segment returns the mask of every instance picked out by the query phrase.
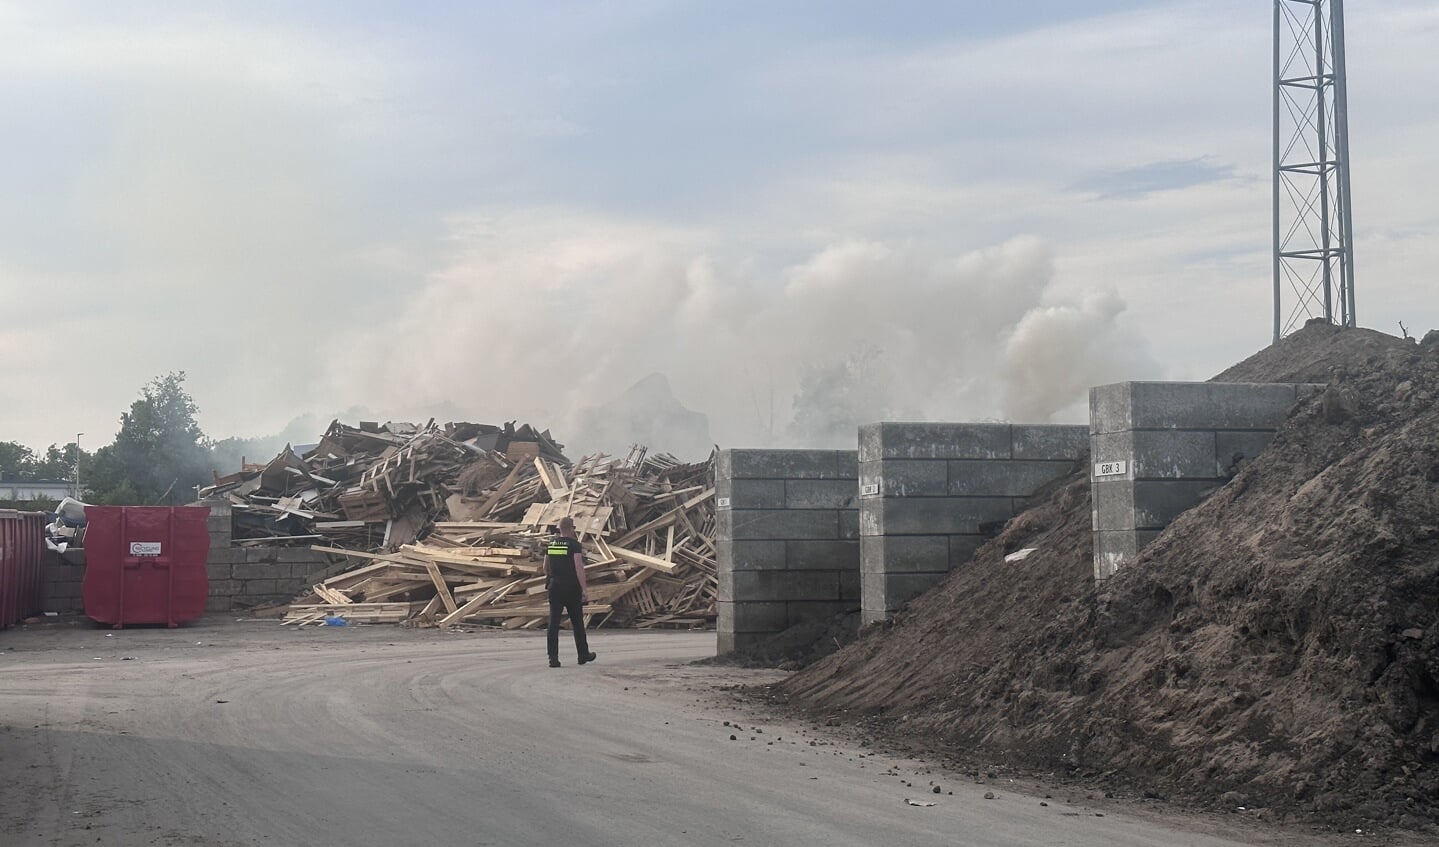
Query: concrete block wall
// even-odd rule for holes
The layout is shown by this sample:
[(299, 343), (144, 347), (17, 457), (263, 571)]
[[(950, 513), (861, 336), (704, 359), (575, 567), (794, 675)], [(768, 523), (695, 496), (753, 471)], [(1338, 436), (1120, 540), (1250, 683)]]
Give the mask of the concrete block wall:
[(210, 538), (210, 547), (212, 551), (218, 548), (230, 546), (232, 539), (232, 529), (233, 511), (232, 506), (228, 500), (220, 499), (201, 500), (194, 505), (207, 506), (210, 510), (207, 520), (207, 528)]
[(241, 547), (232, 545), (232, 508), (227, 500), (210, 500), (199, 503), (211, 508), (208, 521), (211, 543), (206, 565), (209, 587), (208, 611), (239, 611), (262, 605), (287, 602), (307, 588), (331, 563), (327, 555), (302, 547)]
[(721, 451), (716, 464), (718, 594), (718, 653), (724, 654), (747, 648), (799, 622), (824, 619), (859, 607), (859, 520), (856, 502), (858, 471), (856, 451), (732, 449)]
[(305, 590), (331, 564), (323, 554), (304, 548), (266, 547), (223, 547), (211, 549), (207, 564), (210, 595), (206, 611), (240, 611), (267, 604), (286, 603)]
[(1086, 426), (942, 423), (876, 423), (863, 426), (859, 430), (860, 550), (863, 619), (866, 623), (884, 619), (906, 602), (940, 582), (949, 571), (966, 563), (988, 537), (984, 530), (1013, 516), (1039, 487), (1069, 471), (1089, 446)]
[(83, 551), (72, 551), (63, 556), (51, 550), (47, 550), (44, 556), (43, 565), (41, 607), (43, 611), (64, 614), (78, 613), (83, 610), (82, 585), (85, 568)]
[(1125, 566), (1178, 515), (1194, 506), (1228, 480), (1242, 463), (1259, 455), (1299, 400), (1323, 386), (1300, 384), (1128, 382), (1095, 387), (1090, 392), (1090, 425), (1095, 579), (1103, 581)]

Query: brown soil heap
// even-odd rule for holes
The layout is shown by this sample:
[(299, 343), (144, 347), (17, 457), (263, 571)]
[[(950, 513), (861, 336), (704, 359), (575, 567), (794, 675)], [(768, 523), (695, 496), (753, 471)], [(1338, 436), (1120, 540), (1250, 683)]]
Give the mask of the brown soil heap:
[[(1327, 381), (1329, 388), (1299, 405), (1272, 444), (1212, 497), (1174, 522), (1133, 564), (1097, 589), (1092, 580), (1089, 481), (1083, 469), (1054, 485), (963, 568), (890, 622), (783, 683), (782, 693), (804, 710), (867, 715), (942, 750), (1004, 759), (1018, 766), (1108, 777), (1176, 798), (1222, 807), (1267, 808), (1274, 815), (1419, 828), (1439, 826), (1439, 405), (1439, 344), (1421, 345), (1379, 333), (1313, 325), (1218, 376), (1217, 381)], [(1025, 546), (1039, 549), (1023, 561), (1006, 564), (1002, 557)]]

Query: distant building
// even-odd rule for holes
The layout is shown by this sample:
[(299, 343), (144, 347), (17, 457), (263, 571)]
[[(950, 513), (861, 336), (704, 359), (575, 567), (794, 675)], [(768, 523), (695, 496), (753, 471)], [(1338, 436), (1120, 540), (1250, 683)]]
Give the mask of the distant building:
[(73, 494), (73, 483), (69, 481), (39, 480), (9, 481), (0, 481), (0, 501), (24, 502), (42, 499), (60, 500)]

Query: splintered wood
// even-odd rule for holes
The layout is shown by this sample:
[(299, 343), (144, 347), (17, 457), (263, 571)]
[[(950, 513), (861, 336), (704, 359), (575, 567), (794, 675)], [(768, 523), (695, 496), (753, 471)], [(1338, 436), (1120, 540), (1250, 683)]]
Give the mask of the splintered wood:
[(448, 627), (466, 623), (525, 629), (543, 626), (549, 617), (542, 556), (555, 527), (564, 516), (573, 519), (587, 558), (587, 625), (690, 628), (713, 623), (717, 593), (713, 461), (689, 464), (635, 446), (627, 457), (587, 456), (571, 466), (547, 432), (469, 424), (416, 427), (363, 425), (358, 430), (335, 422), (319, 444), (299, 455), (288, 449), (270, 463), (221, 479), (202, 496), (228, 498), (236, 515), (237, 544), (306, 541), (316, 550), (347, 558), (355, 567), (319, 582), (293, 603), (283, 623), (304, 627), (337, 615), (349, 621)]

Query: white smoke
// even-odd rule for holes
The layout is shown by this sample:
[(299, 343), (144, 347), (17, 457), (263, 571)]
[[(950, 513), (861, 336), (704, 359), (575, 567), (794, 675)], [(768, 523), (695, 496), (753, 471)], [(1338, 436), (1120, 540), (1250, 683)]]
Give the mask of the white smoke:
[(1086, 399), (1088, 387), (1119, 381), (1157, 377), (1161, 371), (1144, 338), (1118, 321), (1126, 306), (1113, 291), (1089, 295), (1081, 303), (1040, 306), (1027, 311), (1004, 342), (1003, 375), (1005, 387), (1004, 412), (1011, 420), (1040, 423), (1050, 421), (1056, 414)]
[[(1113, 296), (1073, 305), (1044, 303), (1054, 274), (1049, 248), (1028, 236), (954, 257), (926, 244), (856, 241), (825, 246), (788, 263), (717, 246), (705, 233), (636, 223), (617, 223), (554, 210), (456, 221), (454, 258), (404, 301), (393, 321), (347, 337), (332, 379), (342, 398), (389, 410), (425, 410), (448, 400), (480, 420), (525, 419), (553, 427), (558, 437), (595, 428), (580, 417), (656, 371), (666, 375), (679, 404), (708, 416), (712, 437), (724, 446), (846, 446), (857, 424), (880, 419), (983, 420), (1009, 413), (1026, 420), (1046, 420), (1089, 386), (1094, 375), (1118, 373), (1131, 352), (1148, 368), (1147, 353), (1132, 343), (1111, 348), (1122, 304)], [(1056, 321), (1083, 342), (1045, 356), (1042, 342)]]

